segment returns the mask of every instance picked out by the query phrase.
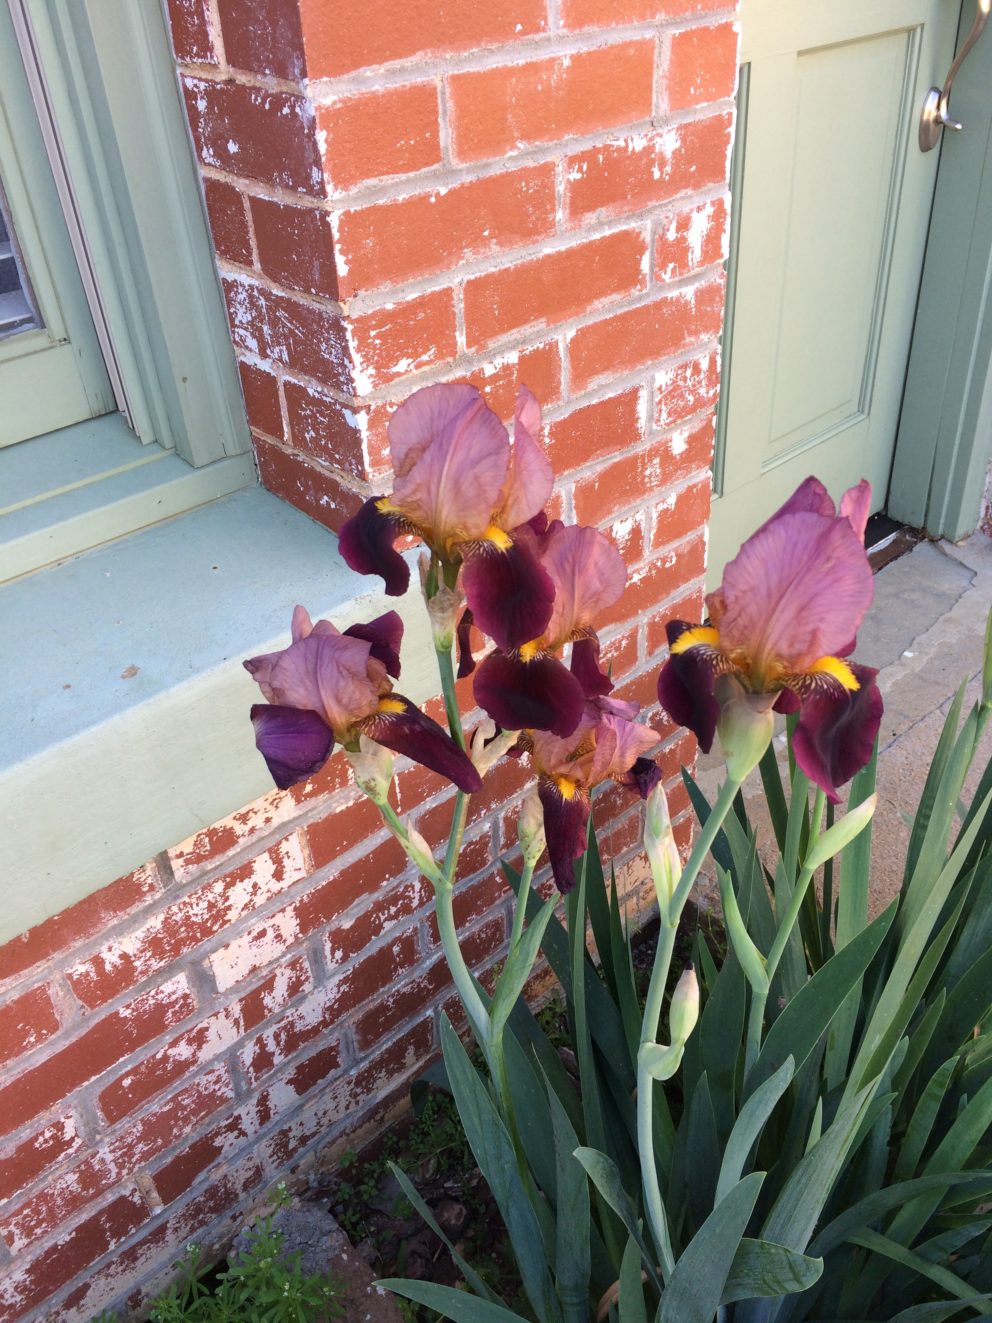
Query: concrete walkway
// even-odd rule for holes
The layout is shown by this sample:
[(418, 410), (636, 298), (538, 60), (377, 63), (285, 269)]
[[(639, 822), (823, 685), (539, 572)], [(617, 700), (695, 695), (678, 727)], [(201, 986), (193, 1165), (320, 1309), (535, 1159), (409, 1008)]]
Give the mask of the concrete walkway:
[[(873, 832), (871, 913), (877, 913), (899, 891), (912, 819), (948, 708), (960, 683), (967, 678), (965, 712), (980, 692), (982, 658), (987, 615), (992, 604), (992, 540), (978, 532), (960, 544), (922, 542), (877, 573), (875, 599), (859, 635), (856, 660), (877, 667), (885, 708), (881, 729), (878, 774), (879, 803)], [(710, 797), (723, 777), (716, 750), (699, 764), (700, 782)], [(992, 751), (992, 726), (990, 722), (965, 789), (969, 798)], [(766, 821), (762, 824), (760, 781), (755, 777), (746, 797), (753, 821), (759, 824), (759, 841), (771, 833)], [(784, 735), (776, 739), (784, 754)]]

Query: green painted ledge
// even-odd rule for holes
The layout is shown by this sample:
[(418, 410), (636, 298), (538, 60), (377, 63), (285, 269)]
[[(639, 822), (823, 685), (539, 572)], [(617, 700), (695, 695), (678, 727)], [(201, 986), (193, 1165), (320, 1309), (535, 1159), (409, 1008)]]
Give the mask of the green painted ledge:
[(254, 745), (247, 712), (258, 691), (241, 665), (242, 658), (286, 645), (291, 608), (298, 601), (342, 626), (395, 607), (407, 623), (403, 691), (418, 701), (435, 691), (424, 611), (415, 592), (395, 601), (376, 591), (377, 580), (356, 576), (340, 563), (334, 536), (257, 486), (0, 587), (0, 668), (5, 678), (5, 738), (0, 753), (0, 944), (26, 930), (273, 788)]

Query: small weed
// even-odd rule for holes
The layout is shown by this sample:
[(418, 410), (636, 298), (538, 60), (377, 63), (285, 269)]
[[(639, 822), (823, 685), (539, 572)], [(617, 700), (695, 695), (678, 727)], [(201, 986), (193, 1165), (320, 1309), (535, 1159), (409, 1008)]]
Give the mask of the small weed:
[[(149, 1323), (308, 1323), (343, 1317), (340, 1283), (328, 1274), (304, 1275), (299, 1251), (285, 1254), (283, 1233), (273, 1227), (273, 1214), (261, 1219), (252, 1230), (249, 1248), (208, 1280), (201, 1270), (202, 1250), (194, 1243), (187, 1245), (183, 1269), (183, 1281), (158, 1296), (150, 1305)], [(116, 1323), (116, 1315), (104, 1311), (92, 1323)]]

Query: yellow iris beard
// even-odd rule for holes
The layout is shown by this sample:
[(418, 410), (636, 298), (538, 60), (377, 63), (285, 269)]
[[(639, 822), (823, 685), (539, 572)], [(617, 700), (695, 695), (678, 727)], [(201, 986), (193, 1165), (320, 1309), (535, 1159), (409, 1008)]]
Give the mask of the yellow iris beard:
[(380, 513), (385, 514), (398, 514), (402, 512), (392, 502), (390, 497), (383, 497), (376, 501), (376, 510)]
[(483, 536), (483, 540), (491, 543), (497, 547), (500, 551), (508, 551), (513, 545), (512, 539), (504, 530), (492, 524), (487, 527)]
[(844, 689), (851, 691), (858, 691), (860, 685), (849, 665), (841, 659), (831, 656), (824, 656), (813, 663), (808, 669), (810, 675), (825, 674), (837, 681)]
[(555, 778), (556, 786), (563, 799), (570, 800), (574, 797), (577, 789), (576, 783), (569, 778), (564, 776), (559, 776)]
[(720, 644), (719, 633), (717, 629), (710, 626), (698, 626), (685, 631), (670, 645), (670, 654), (678, 655), (695, 646), (703, 645), (719, 649)]
[(390, 697), (379, 699), (378, 710), (385, 713), (402, 713), (406, 711), (406, 705), (402, 700)]
[(519, 656), (522, 661), (527, 662), (531, 661), (540, 651), (540, 644), (539, 640), (532, 640), (522, 645), (519, 651)]

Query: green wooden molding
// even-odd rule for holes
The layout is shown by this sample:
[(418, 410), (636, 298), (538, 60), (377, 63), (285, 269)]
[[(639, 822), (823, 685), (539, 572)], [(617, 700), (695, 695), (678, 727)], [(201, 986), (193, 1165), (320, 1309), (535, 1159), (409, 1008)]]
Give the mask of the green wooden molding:
[(40, 433), (115, 408), (114, 396), (46, 156), (45, 145), (18, 50), (11, 12), (0, 4), (0, 172), (42, 328), (9, 336), (0, 342), (0, 397), (4, 404), (0, 446), (8, 446)]
[[(987, 33), (965, 62), (953, 88), (953, 114), (966, 125), (962, 133), (945, 133), (931, 224), (888, 501), (888, 513), (935, 536), (958, 540), (976, 528), (986, 472), (992, 455), (992, 103), (987, 92), (992, 84), (992, 39)], [(965, 0), (959, 44), (974, 17), (974, 5)]]
[(241, 665), (243, 658), (286, 646), (292, 608), (297, 601), (342, 627), (397, 608), (406, 622), (403, 692), (419, 703), (439, 690), (426, 614), (418, 592), (387, 600), (375, 583), (346, 569), (337, 553), (335, 536), (257, 485), (0, 588), (0, 670), (12, 699), (0, 752), (0, 944), (43, 921), (195, 833), (274, 789), (256, 748), (248, 713), (259, 692)]
[(129, 419), (140, 439), (174, 449), (190, 464), (198, 466), (251, 450), (234, 358), (161, 6), (152, 0), (13, 0), (33, 52), (44, 103), (64, 156), (85, 252), (77, 255), (90, 267)]

